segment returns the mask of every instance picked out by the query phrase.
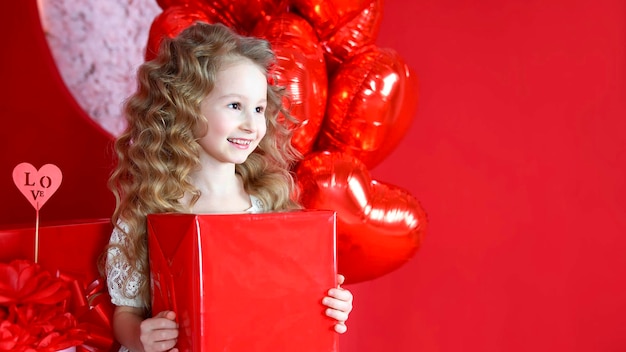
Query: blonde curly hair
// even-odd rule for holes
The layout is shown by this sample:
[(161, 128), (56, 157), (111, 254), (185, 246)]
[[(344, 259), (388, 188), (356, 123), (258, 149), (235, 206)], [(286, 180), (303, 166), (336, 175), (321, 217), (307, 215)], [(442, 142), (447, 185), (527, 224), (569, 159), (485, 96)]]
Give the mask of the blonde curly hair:
[[(144, 278), (149, 278), (146, 219), (148, 213), (189, 212), (188, 205), (180, 203), (185, 194), (192, 194), (192, 206), (201, 195), (189, 180), (190, 173), (198, 168), (200, 147), (193, 132), (206, 121), (200, 112), (200, 102), (213, 89), (217, 73), (224, 64), (243, 58), (249, 59), (263, 69), (271, 82), (271, 69), (276, 58), (268, 42), (262, 39), (240, 36), (224, 25), (198, 22), (190, 26), (174, 38), (163, 39), (156, 58), (141, 65), (138, 71), (138, 89), (124, 104), (128, 126), (115, 142), (117, 165), (109, 179), (109, 186), (116, 198), (116, 208), (112, 218), (112, 224), (126, 235), (127, 243), (115, 245), (128, 262), (131, 270), (126, 280), (135, 272), (142, 274)], [(259, 198), (264, 204), (266, 210), (279, 211), (301, 208), (297, 201), (297, 191), (291, 170), (294, 164), (301, 156), (291, 144), (291, 136), (298, 123), (284, 107), (285, 89), (268, 83), (266, 117), (267, 133), (260, 143), (244, 163), (236, 165), (236, 173), (242, 178), (246, 192)], [(146, 308), (150, 306), (149, 280), (143, 280), (138, 292)]]

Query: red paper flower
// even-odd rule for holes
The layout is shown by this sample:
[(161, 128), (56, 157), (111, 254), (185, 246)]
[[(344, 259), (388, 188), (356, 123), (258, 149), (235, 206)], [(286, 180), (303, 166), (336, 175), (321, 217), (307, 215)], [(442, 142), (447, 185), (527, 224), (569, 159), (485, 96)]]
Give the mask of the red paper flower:
[(67, 309), (67, 300), (70, 296), (70, 292), (65, 281), (42, 269), (38, 264), (22, 260), (15, 260), (8, 264), (0, 262), (0, 351), (31, 352), (51, 352), (82, 344), (87, 337), (87, 332), (83, 329), (77, 327), (76, 319)]
[(21, 351), (20, 346), (26, 346), (31, 344), (35, 342), (35, 338), (28, 334), (28, 333), (25, 329), (18, 325), (14, 324), (7, 320), (3, 320), (5, 321), (0, 322), (0, 351)]
[(0, 305), (23, 304), (34, 302), (38, 304), (55, 304), (60, 302), (69, 297), (70, 293), (65, 286), (63, 281), (51, 276), (49, 272), (42, 270), (38, 264), (23, 260), (15, 260), (8, 264), (4, 263), (0, 263)]

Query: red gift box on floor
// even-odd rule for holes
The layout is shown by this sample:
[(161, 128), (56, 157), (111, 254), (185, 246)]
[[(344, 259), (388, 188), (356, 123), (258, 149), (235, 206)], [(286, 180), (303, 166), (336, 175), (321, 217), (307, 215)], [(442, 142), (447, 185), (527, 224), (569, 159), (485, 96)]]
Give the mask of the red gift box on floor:
[[(39, 227), (39, 245), (38, 262), (42, 268), (54, 272), (58, 271), (85, 281), (91, 281), (100, 278), (97, 265), (97, 261), (109, 240), (112, 229), (110, 219), (83, 219), (70, 222), (57, 222), (47, 223)], [(35, 236), (35, 228), (31, 225), (2, 225), (0, 229), (0, 261), (7, 262), (16, 259), (34, 260)]]
[(337, 336), (333, 328), (335, 321), (324, 315), (325, 308), (321, 302), (328, 289), (337, 285), (336, 276), (335, 237), (336, 218), (334, 212), (321, 210), (249, 214), (156, 214), (148, 216), (148, 227), (153, 315), (164, 310), (175, 310), (180, 329), (177, 348), (182, 351), (207, 352), (293, 351), (304, 352), (326, 352), (337, 351)]
[[(120, 347), (113, 339), (111, 323), (113, 308), (106, 286), (105, 279), (100, 275), (97, 263), (109, 241), (112, 229), (110, 219), (82, 219), (69, 222), (52, 222), (41, 225), (38, 230), (39, 238), (38, 264), (53, 275), (57, 275), (66, 281), (72, 294), (69, 309), (81, 327), (87, 330), (89, 335), (84, 345), (79, 346), (79, 351), (117, 351)], [(0, 262), (8, 263), (17, 259), (35, 261), (35, 228), (31, 225), (2, 225), (0, 229)]]

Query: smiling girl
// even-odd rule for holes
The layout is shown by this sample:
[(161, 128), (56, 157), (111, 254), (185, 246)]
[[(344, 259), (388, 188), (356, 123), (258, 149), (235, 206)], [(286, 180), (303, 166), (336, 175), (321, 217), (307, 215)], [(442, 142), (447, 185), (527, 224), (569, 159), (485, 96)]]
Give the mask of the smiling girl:
[[(173, 39), (164, 39), (156, 58), (143, 64), (138, 71), (138, 90), (128, 100), (125, 107), (128, 124), (126, 130), (115, 142), (118, 164), (110, 179), (110, 186), (116, 198), (117, 204), (112, 220), (115, 225), (107, 252), (106, 270), (109, 292), (116, 307), (113, 320), (115, 338), (123, 345), (122, 350), (139, 351), (175, 351), (178, 328), (173, 311), (150, 312), (149, 265), (147, 253), (146, 214), (169, 212), (207, 213), (281, 211), (301, 208), (295, 200), (294, 179), (289, 171), (299, 155), (289, 142), (296, 122), (282, 106), (284, 90), (268, 83), (268, 70), (274, 63), (274, 55), (267, 41), (238, 35), (225, 26), (195, 23)], [(340, 287), (330, 289), (321, 302), (327, 306), (325, 313), (336, 320), (335, 329), (339, 334), (347, 330), (345, 323), (352, 308), (352, 293)], [(344, 279), (340, 274), (337, 281), (342, 284)]]

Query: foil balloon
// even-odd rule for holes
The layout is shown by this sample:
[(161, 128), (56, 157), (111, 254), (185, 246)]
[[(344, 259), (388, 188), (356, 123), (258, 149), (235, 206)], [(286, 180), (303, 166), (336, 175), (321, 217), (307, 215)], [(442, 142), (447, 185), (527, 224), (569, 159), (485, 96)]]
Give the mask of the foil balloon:
[(332, 73), (338, 65), (360, 51), (359, 50), (375, 43), (380, 27), (382, 20), (382, 14), (383, 0), (373, 0), (358, 14), (347, 23), (337, 28), (335, 32), (326, 39), (322, 41), (322, 45), (326, 53), (326, 58), (328, 70)]
[(360, 12), (367, 7), (368, 3), (373, 0), (292, 0), (291, 3), (295, 10), (311, 23), (317, 32), (320, 39), (324, 40), (328, 37), (335, 31), (337, 27), (341, 26), (349, 21)]
[(146, 61), (153, 59), (158, 52), (161, 42), (163, 38), (173, 38), (189, 26), (197, 21), (209, 22), (209, 18), (202, 8), (193, 6), (170, 6), (157, 16), (153, 21), (150, 28), (145, 56)]
[(395, 186), (372, 180), (364, 164), (349, 154), (338, 152), (320, 152), (309, 154), (296, 168), (297, 181), (302, 191), (300, 202), (308, 209), (327, 209), (337, 211), (337, 245), (339, 272), (346, 276), (346, 283), (354, 283), (373, 279), (390, 272), (405, 264), (416, 252), (426, 231), (427, 223), (426, 215), (419, 202), (405, 190)]
[(269, 40), (276, 55), (276, 65), (273, 72), (277, 85), (285, 87), (289, 96), (288, 105), (291, 114), (299, 121), (299, 125), (295, 131), (291, 142), (299, 152), (303, 154), (310, 152), (316, 139), (324, 117), (327, 98), (328, 81), (323, 52), (313, 29), (307, 21), (293, 13), (285, 13), (277, 17), (272, 18), (269, 23), (257, 26), (253, 34), (264, 37)]
[(172, 6), (186, 6), (190, 4), (194, 4), (198, 2), (202, 2), (202, 0), (156, 0), (157, 4), (164, 10)]
[(289, 0), (277, 0), (273, 1), (263, 0), (215, 0), (211, 1), (207, 0), (157, 0), (158, 5), (164, 10), (173, 6), (181, 6), (183, 7), (190, 6), (210, 8), (212, 12), (219, 16), (227, 17), (233, 21), (223, 22), (223, 23), (243, 34), (248, 34), (256, 25), (258, 21), (265, 20), (274, 14), (286, 11), (288, 7)]
[(247, 34), (251, 33), (258, 23), (267, 21), (273, 16), (288, 11), (289, 0), (276, 0), (272, 1), (264, 0), (219, 0), (207, 1), (203, 1), (217, 13), (228, 14), (233, 20), (233, 27), (239, 32), (243, 34)]
[(412, 120), (417, 104), (417, 77), (403, 61), (397, 52), (391, 49), (383, 49), (372, 46), (341, 65), (330, 81), (326, 115), (315, 149), (316, 151), (333, 150), (343, 151), (356, 157), (371, 169), (383, 160), (397, 145), (406, 132)]

